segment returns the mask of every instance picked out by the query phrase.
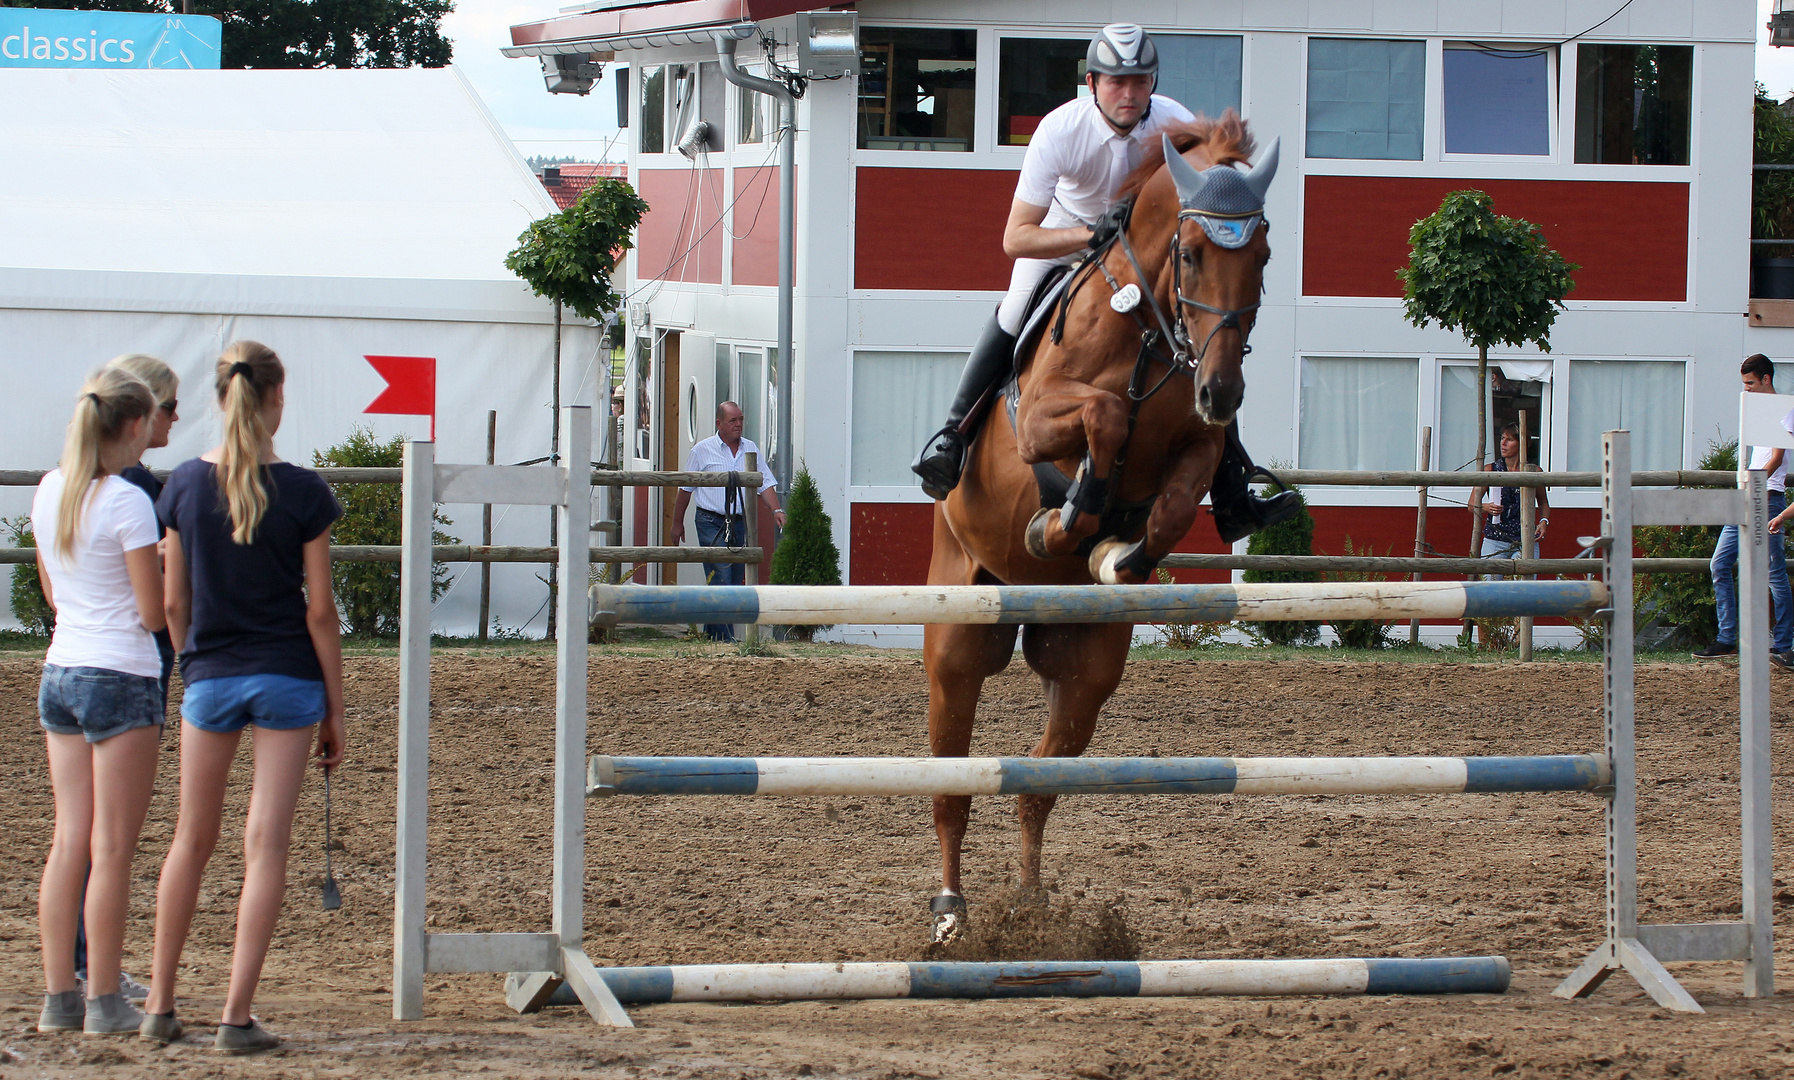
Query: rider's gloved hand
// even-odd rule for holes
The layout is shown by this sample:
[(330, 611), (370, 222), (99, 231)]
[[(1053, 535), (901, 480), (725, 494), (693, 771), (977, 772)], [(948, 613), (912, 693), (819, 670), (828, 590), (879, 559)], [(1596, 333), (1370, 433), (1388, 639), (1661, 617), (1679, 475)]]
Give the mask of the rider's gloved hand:
[(1131, 202), (1125, 201), (1116, 204), (1107, 211), (1091, 226), (1092, 234), (1087, 245), (1092, 249), (1098, 249), (1109, 243), (1125, 226), (1131, 209)]

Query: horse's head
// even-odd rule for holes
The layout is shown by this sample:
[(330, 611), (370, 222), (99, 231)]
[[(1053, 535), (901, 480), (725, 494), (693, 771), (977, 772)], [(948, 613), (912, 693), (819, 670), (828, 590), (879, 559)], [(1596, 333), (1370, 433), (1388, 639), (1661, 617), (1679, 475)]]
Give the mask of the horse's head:
[(1198, 169), (1178, 153), (1169, 134), (1163, 137), (1165, 163), (1176, 192), (1179, 219), (1172, 244), (1172, 292), (1177, 330), (1187, 339), (1180, 343), (1196, 365), (1195, 410), (1209, 424), (1226, 424), (1233, 419), (1244, 397), (1245, 381), (1242, 364), (1262, 289), (1262, 272), (1270, 254), (1264, 212), (1265, 195), (1277, 169), (1279, 143), (1275, 140), (1255, 165), (1243, 171), (1233, 165), (1232, 148), (1209, 139), (1190, 149), (1207, 149), (1208, 167)]

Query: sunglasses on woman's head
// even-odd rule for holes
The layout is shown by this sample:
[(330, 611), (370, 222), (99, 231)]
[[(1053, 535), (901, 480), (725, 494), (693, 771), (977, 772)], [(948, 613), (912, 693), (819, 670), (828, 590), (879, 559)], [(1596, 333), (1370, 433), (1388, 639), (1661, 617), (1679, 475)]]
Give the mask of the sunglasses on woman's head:
[(171, 400), (160, 403), (158, 407), (172, 416), (177, 412), (178, 406), (178, 399), (171, 399)]

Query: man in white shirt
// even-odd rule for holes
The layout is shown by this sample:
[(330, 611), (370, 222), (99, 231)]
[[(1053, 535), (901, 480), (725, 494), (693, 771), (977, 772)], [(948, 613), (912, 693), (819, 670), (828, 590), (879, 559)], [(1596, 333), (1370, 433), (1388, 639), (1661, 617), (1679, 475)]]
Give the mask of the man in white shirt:
[[(1738, 654), (1738, 598), (1736, 578), (1740, 526), (1724, 526), (1710, 562), (1715, 595), (1718, 629), (1713, 643), (1693, 656), (1705, 659)], [(1786, 569), (1785, 534), (1772, 531), (1769, 546), (1769, 582), (1773, 605), (1772, 664), (1783, 669), (1794, 669), (1794, 599)], [(1782, 448), (1752, 446), (1747, 469), (1768, 472), (1768, 513), (1774, 519), (1786, 509), (1786, 459)], [(1745, 392), (1774, 394), (1774, 365), (1764, 354), (1754, 354), (1741, 364), (1741, 378)], [(1794, 412), (1783, 418), (1782, 427), (1794, 435)]]
[[(1123, 219), (1115, 203), (1118, 190), (1143, 157), (1142, 150), (1169, 125), (1192, 123), (1194, 114), (1173, 99), (1155, 94), (1159, 56), (1152, 40), (1138, 24), (1107, 25), (1092, 39), (1087, 54), (1085, 83), (1090, 92), (1050, 111), (1030, 138), (1003, 238), (1004, 253), (1015, 260), (1009, 290), (971, 353), (943, 427), (927, 444), (912, 467), (930, 497), (944, 500), (959, 481), (967, 447), (981, 417), (971, 414), (988, 389), (1008, 375), (1029, 297), (1053, 266), (1074, 264), (1115, 235)], [(1238, 440), (1237, 422), (1229, 426), (1227, 443), (1211, 496), (1222, 531), (1246, 535), (1295, 511), (1293, 494), (1263, 501), (1250, 495), (1246, 480), (1253, 467)]]
[[(696, 519), (699, 546), (709, 547), (743, 547), (746, 542), (746, 521), (738, 489), (711, 487), (699, 488), (681, 487), (676, 501), (672, 542), (675, 546), (683, 544), (685, 515), (696, 491), (697, 506)], [(693, 445), (684, 469), (689, 472), (747, 472), (747, 454), (759, 454), (758, 446), (743, 436), (744, 416), (739, 404), (726, 400), (716, 408), (716, 434)], [(745, 581), (745, 565), (740, 563), (704, 563), (707, 585), (742, 585)], [(774, 483), (763, 456), (758, 459), (764, 480), (757, 494), (781, 529), (786, 521)], [(705, 624), (705, 634), (713, 640), (734, 641), (733, 627), (725, 624)]]

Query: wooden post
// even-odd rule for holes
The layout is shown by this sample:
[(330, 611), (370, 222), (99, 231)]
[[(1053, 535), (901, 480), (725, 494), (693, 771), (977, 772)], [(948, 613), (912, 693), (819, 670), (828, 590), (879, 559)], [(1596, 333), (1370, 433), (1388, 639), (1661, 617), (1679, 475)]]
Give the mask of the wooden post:
[[(1517, 558), (1531, 558), (1534, 532), (1536, 527), (1536, 488), (1520, 488), (1521, 519), (1520, 524), (1520, 546)], [(1518, 618), (1517, 629), (1520, 662), (1530, 662), (1533, 658), (1533, 635), (1534, 619), (1528, 615)], [(1535, 467), (1528, 464), (1528, 425), (1526, 412), (1522, 407), (1518, 416), (1519, 438), (1518, 472), (1532, 471)]]
[[(488, 633), (490, 610), (491, 564), (485, 563), (481, 567), (478, 641), (484, 643), (488, 641)], [(486, 465), (495, 465), (496, 411), (489, 409), (488, 418)], [(492, 504), (483, 504), (482, 515), (482, 544), (489, 547), (492, 543)]]
[[(1416, 535), (1414, 553), (1415, 558), (1426, 557), (1426, 536), (1428, 509), (1428, 488), (1423, 485), (1418, 488)], [(1421, 435), (1421, 471), (1431, 469), (1431, 452), (1432, 427), (1425, 426)], [(1412, 619), (1409, 626), (1409, 644), (1418, 647), (1420, 639), (1420, 619)], [(1417, 570), (1412, 576), (1412, 580), (1421, 582), (1423, 575)]]
[[(749, 484), (749, 490), (743, 493), (743, 506), (745, 518), (744, 546), (759, 547), (758, 517), (757, 508), (759, 500), (757, 487)], [(745, 585), (750, 586), (758, 585), (759, 567), (757, 563), (747, 563), (745, 567)], [(748, 643), (757, 642), (759, 638), (759, 625), (749, 624), (744, 627), (744, 638)], [(758, 454), (750, 451), (746, 456), (747, 471), (756, 473), (760, 467)]]

